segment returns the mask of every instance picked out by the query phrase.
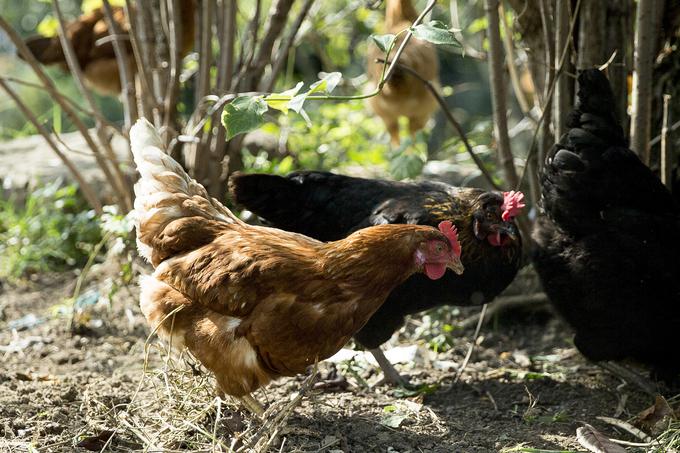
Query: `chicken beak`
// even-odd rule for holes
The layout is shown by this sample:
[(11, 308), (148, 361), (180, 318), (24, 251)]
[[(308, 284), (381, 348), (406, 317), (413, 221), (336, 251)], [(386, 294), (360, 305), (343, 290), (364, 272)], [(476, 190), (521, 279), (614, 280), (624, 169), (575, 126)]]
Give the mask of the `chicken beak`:
[(458, 275), (462, 275), (464, 271), (464, 267), (459, 257), (453, 257), (452, 260), (447, 263), (447, 268), (450, 269)]
[(513, 226), (498, 225), (495, 225), (493, 229), (495, 233), (495, 234), (499, 234), (501, 236), (507, 236), (510, 240), (515, 241), (517, 241), (518, 237), (514, 230)]

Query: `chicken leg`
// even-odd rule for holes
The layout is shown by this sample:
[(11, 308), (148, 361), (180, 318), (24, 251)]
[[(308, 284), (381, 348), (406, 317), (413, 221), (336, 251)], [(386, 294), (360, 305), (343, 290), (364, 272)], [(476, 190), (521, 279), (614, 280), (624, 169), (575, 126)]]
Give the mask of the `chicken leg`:
[(409, 381), (398, 373), (398, 372), (384, 354), (380, 347), (379, 347), (369, 350), (376, 360), (380, 367), (384, 375), (384, 382), (403, 387), (407, 387), (410, 385)]
[[(253, 414), (262, 419), (265, 411), (263, 406), (250, 394), (246, 394), (245, 396), (239, 397), (232, 396), (235, 400), (241, 403), (243, 407)], [(216, 387), (216, 395), (220, 398), (224, 400), (226, 396), (226, 394), (218, 384)]]
[(251, 394), (247, 394), (241, 397), (235, 397), (244, 407), (257, 416), (261, 419), (264, 417), (265, 409)]
[(603, 361), (599, 362), (596, 362), (596, 365), (617, 377), (630, 384), (633, 384), (646, 393), (652, 396), (658, 395), (659, 391), (652, 382), (643, 376), (623, 365), (610, 361)]

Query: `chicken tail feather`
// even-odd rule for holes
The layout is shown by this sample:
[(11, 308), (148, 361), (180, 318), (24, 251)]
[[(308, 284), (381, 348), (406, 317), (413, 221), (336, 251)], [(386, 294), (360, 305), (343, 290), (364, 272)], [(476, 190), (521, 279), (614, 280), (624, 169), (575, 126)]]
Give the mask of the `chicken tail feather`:
[(209, 196), (205, 188), (189, 176), (179, 164), (163, 151), (163, 144), (154, 127), (145, 119), (141, 119), (130, 129), (130, 140), (133, 157), (141, 177), (134, 187), (136, 197), (134, 205), (138, 247), (141, 254), (155, 266), (168, 256), (191, 250), (212, 240), (225, 223), (244, 225), (239, 219), (217, 200)]

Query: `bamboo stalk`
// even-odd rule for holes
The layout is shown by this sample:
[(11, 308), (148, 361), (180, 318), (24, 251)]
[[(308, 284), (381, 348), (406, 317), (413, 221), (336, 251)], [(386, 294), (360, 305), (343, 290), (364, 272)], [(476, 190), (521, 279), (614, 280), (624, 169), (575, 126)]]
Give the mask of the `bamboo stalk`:
[(102, 204), (96, 193), (86, 181), (78, 169), (68, 157), (62, 153), (50, 134), (11, 87), (3, 77), (0, 77), (0, 85), (16, 104), (28, 120), (38, 131), (50, 147), (65, 165), (72, 175), (82, 191), (85, 198), (98, 215), (103, 213)]
[(503, 76), (503, 59), (498, 8), (499, 0), (485, 0), (484, 5), (488, 24), (489, 54), (489, 67), (494, 125), (494, 134), (498, 148), (499, 160), (505, 176), (506, 184), (512, 187), (516, 187), (519, 181), (515, 167), (508, 132), (506, 113), (507, 109), (505, 87)]

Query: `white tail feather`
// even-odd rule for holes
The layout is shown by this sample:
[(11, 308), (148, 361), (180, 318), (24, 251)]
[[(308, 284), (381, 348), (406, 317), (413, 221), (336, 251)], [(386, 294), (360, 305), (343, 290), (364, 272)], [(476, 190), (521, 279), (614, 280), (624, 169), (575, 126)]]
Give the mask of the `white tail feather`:
[(244, 224), (217, 200), (209, 196), (204, 187), (189, 176), (182, 167), (162, 150), (163, 144), (154, 127), (147, 120), (142, 118), (130, 130), (131, 149), (136, 165), (141, 177), (134, 187), (136, 197), (134, 205), (138, 247), (141, 255), (150, 261), (152, 249), (144, 242), (141, 231), (153, 237), (161, 233), (167, 224), (178, 218), (200, 215), (208, 219), (220, 220), (229, 223)]

